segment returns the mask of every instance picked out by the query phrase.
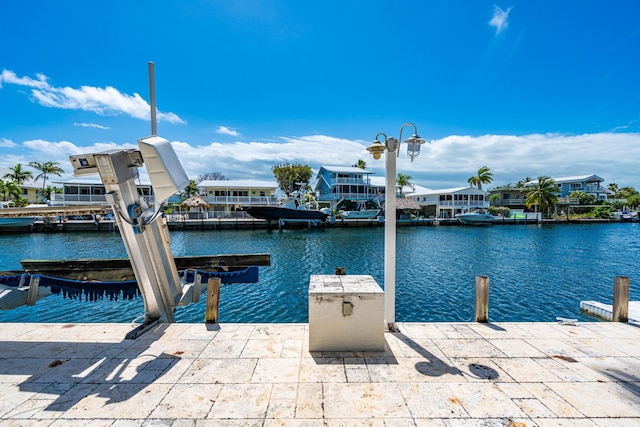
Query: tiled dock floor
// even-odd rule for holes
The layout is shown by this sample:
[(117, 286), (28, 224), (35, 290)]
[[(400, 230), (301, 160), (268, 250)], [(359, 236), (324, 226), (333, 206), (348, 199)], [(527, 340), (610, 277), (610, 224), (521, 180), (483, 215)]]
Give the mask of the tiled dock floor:
[(123, 339), (132, 326), (124, 324), (1, 324), (0, 329), (0, 425), (9, 426), (298, 426), (640, 426), (640, 328), (637, 324), (581, 323), (576, 326), (547, 323), (453, 323), (399, 324), (401, 333), (386, 333), (387, 350), (382, 353), (309, 353), (307, 324), (224, 324), (215, 327), (202, 324), (176, 324), (160, 326), (135, 341)]

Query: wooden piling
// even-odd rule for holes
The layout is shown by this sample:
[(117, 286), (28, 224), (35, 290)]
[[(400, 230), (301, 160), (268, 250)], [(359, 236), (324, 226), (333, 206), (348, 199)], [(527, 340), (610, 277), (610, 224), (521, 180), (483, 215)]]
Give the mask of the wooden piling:
[(629, 290), (630, 278), (625, 276), (615, 276), (614, 281), (613, 303), (612, 312), (612, 321), (617, 322), (628, 322)]
[(218, 323), (218, 315), (220, 291), (221, 278), (208, 278), (206, 306), (205, 319), (205, 323)]
[(477, 322), (488, 323), (488, 309), (489, 287), (489, 280), (487, 276), (476, 276), (475, 303), (475, 314), (474, 321)]

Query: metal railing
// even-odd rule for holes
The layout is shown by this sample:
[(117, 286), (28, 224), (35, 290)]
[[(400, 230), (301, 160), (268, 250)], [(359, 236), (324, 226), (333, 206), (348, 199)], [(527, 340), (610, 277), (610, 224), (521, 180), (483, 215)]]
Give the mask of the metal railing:
[(209, 204), (234, 204), (257, 205), (272, 205), (277, 203), (278, 201), (277, 197), (273, 196), (205, 196), (203, 197)]

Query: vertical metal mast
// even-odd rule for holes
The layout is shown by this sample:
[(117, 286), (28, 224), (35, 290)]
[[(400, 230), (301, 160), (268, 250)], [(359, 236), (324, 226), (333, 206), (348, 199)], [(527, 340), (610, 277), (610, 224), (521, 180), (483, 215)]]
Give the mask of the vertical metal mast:
[(149, 75), (150, 87), (150, 96), (151, 118), (151, 136), (157, 136), (156, 113), (155, 85), (154, 76), (154, 63), (150, 61), (148, 64)]

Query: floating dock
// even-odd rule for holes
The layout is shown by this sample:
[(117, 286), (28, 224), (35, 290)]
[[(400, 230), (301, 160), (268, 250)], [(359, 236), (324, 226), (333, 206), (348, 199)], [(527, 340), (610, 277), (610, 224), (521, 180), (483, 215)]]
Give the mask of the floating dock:
[[(595, 301), (580, 301), (580, 309), (588, 313), (602, 318), (606, 320), (612, 320), (612, 310), (613, 312), (612, 304), (607, 304)], [(640, 301), (629, 301), (628, 320), (635, 322), (640, 322)]]

